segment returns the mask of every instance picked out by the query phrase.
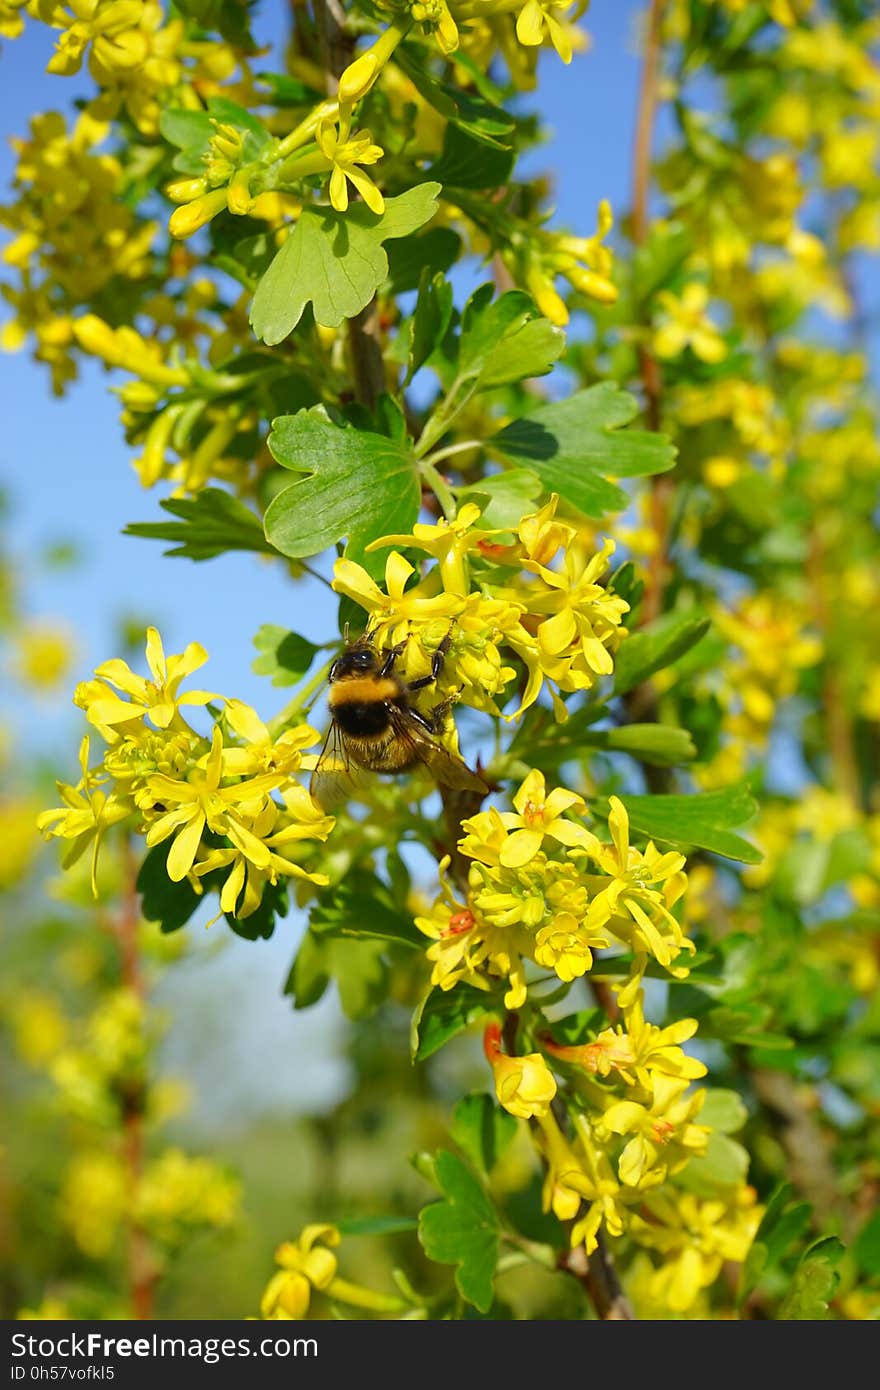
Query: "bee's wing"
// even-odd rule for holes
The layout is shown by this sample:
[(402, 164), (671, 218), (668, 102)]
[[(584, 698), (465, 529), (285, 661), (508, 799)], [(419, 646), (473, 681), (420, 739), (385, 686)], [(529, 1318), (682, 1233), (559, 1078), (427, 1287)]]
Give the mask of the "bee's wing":
[(392, 706), (391, 719), (397, 738), (411, 750), (413, 760), (418, 760), (428, 767), (438, 782), (455, 789), (472, 791), (486, 794), (489, 788), (462, 760), (451, 753), (434, 737), (423, 726), (410, 712)]
[(360, 780), (358, 768), (350, 759), (342, 730), (336, 721), (332, 720), (310, 780), (310, 794), (325, 811), (331, 811), (344, 803), (357, 793)]

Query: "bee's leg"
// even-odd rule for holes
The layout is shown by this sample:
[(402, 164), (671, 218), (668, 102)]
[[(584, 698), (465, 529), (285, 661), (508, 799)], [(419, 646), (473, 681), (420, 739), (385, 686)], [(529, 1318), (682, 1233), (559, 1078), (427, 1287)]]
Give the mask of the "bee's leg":
[(383, 653), (384, 657), (384, 661), (378, 673), (380, 677), (387, 677), (392, 671), (397, 658), (404, 650), (406, 646), (406, 641), (403, 641), (392, 648), (387, 650)]
[(415, 680), (408, 685), (409, 691), (418, 691), (437, 681), (442, 669), (451, 641), (451, 631), (446, 636), (432, 655), (430, 675)]
[(436, 706), (423, 717), (424, 722), (431, 733), (440, 736), (446, 729), (450, 711), (455, 701), (454, 697), (450, 697)]

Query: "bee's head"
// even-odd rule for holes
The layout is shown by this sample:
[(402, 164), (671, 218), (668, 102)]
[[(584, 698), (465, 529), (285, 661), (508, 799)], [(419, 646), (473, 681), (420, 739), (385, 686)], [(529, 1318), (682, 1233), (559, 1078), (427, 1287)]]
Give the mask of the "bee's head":
[(361, 676), (376, 673), (379, 668), (378, 657), (374, 647), (362, 641), (348, 647), (337, 659), (330, 668), (329, 678), (331, 682), (356, 676)]

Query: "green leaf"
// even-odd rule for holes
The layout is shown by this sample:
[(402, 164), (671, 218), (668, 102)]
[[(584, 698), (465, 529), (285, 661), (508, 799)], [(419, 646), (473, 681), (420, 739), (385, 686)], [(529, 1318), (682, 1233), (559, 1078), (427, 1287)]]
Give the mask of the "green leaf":
[(821, 1320), (827, 1317), (830, 1302), (836, 1290), (840, 1278), (837, 1266), (845, 1253), (845, 1247), (841, 1241), (832, 1235), (818, 1240), (808, 1247), (801, 1258), (786, 1296), (777, 1313), (777, 1320)]
[(205, 173), (205, 157), (214, 128), (207, 112), (200, 110), (166, 109), (160, 114), (159, 125), (160, 131), (166, 141), (178, 148), (179, 152), (172, 161), (172, 167), (179, 173), (199, 176)]
[(294, 1008), (298, 1010), (307, 1008), (320, 1000), (329, 986), (331, 975), (331, 964), (326, 943), (320, 943), (311, 931), (306, 931), (285, 982), (284, 993), (292, 998)]
[(182, 15), (194, 19), (203, 29), (216, 31), (232, 45), (248, 53), (256, 52), (255, 44), (250, 34), (248, 22), (250, 5), (242, 0), (176, 0), (176, 7)]
[(688, 228), (678, 222), (666, 222), (654, 226), (651, 230), (647, 243), (636, 250), (633, 261), (633, 290), (636, 303), (641, 306), (658, 291), (669, 285), (676, 273), (684, 264), (692, 248), (692, 234)]
[(419, 1239), (428, 1258), (441, 1263), (456, 1265), (455, 1284), (461, 1296), (483, 1313), (488, 1312), (494, 1297), (493, 1279), (498, 1259), (499, 1225), (496, 1211), (479, 1182), (460, 1159), (442, 1149), (436, 1156), (435, 1172), (446, 1200), (431, 1204), (422, 1210), (419, 1217)]
[(575, 1046), (589, 1042), (607, 1023), (607, 1017), (601, 1008), (581, 1010), (548, 1023), (548, 1031), (553, 1040), (558, 1044)]
[(698, 1123), (709, 1127), (721, 1133), (728, 1134), (735, 1133), (744, 1126), (748, 1117), (748, 1112), (739, 1092), (724, 1088), (709, 1088), (698, 1118)]
[(472, 500), (482, 506), (482, 520), (490, 529), (514, 531), (524, 516), (533, 510), (542, 490), (542, 485), (537, 475), (526, 469), (511, 469), (483, 478), (478, 482), (455, 490), (460, 502)]
[(531, 468), (539, 475), (547, 490), (557, 492), (580, 511), (591, 516), (600, 516), (607, 510), (621, 510), (628, 502), (625, 492), (607, 481), (606, 475), (615, 478), (662, 473), (675, 465), (675, 450), (664, 435), (622, 428), (637, 416), (638, 406), (634, 398), (607, 381), (577, 392), (566, 399), (542, 406), (513, 421), (488, 441), (488, 447), (506, 461)]
[(161, 931), (166, 934), (177, 930), (187, 923), (198, 905), (203, 902), (203, 897), (197, 894), (186, 879), (176, 883), (169, 879), (166, 868), (168, 844), (156, 845), (148, 851), (141, 865), (136, 882), (137, 891), (141, 898), (141, 913), (146, 920), (159, 923)]
[[(562, 332), (540, 316), (531, 298), (519, 291), (510, 291), (493, 300), (494, 286), (488, 282), (476, 290), (463, 309), (457, 355), (445, 357), (443, 368), (437, 372), (447, 389), (423, 428), (418, 447), (421, 457), (448, 431), (451, 423), (478, 389), (488, 389), (547, 373), (564, 350), (565, 338)], [(437, 366), (436, 355), (431, 365)]]
[(368, 542), (382, 535), (409, 532), (418, 515), (420, 492), (418, 475), (410, 446), (379, 434), (334, 425), (319, 408), (275, 419), (268, 442), (271, 453), (283, 467), (308, 476), (279, 492), (268, 507), (264, 521), (267, 540), (283, 554), (295, 558), (315, 555), (347, 535), (350, 554), (360, 554)]
[(272, 137), (260, 118), (252, 112), (224, 96), (214, 96), (209, 98), (207, 104), (209, 116), (215, 121), (233, 126), (248, 133), (252, 140), (245, 140), (244, 151), (245, 157), (258, 153), (267, 144), (271, 141)]
[(317, 323), (333, 328), (361, 312), (388, 275), (389, 263), (382, 244), (387, 240), (407, 236), (428, 221), (435, 214), (440, 186), (431, 182), (418, 185), (398, 197), (386, 199), (383, 214), (375, 215), (362, 203), (352, 205), (345, 214), (329, 208), (305, 207), (294, 228), (261, 279), (252, 304), (250, 321), (256, 335), (270, 345), (278, 344), (294, 330), (307, 304), (311, 302)]
[(865, 1275), (872, 1276), (880, 1275), (880, 1210), (877, 1210), (862, 1227), (853, 1245), (853, 1252), (860, 1268)]
[(383, 958), (384, 943), (371, 940), (342, 940), (319, 934), (309, 930), (303, 938), (285, 985), (284, 993), (291, 996), (296, 1010), (308, 1008), (322, 997), (332, 979), (336, 981), (343, 1010), (351, 1020), (371, 1016), (387, 994), (388, 970)]
[(331, 889), (324, 890), (310, 914), (311, 929), (323, 938), (334, 937), (358, 940), (379, 940), (424, 950), (425, 938), (415, 925), (412, 916), (398, 907), (386, 885), (374, 876), (364, 871), (356, 870)]
[[(683, 1188), (704, 1197), (713, 1197), (721, 1189), (737, 1188), (745, 1182), (749, 1166), (749, 1155), (745, 1148), (726, 1134), (717, 1132), (710, 1134), (705, 1153), (692, 1158), (676, 1180)], [(701, 1113), (696, 1122), (703, 1124), (705, 1119)]]
[(170, 541), (173, 545), (165, 554), (203, 561), (230, 551), (253, 551), (272, 554), (277, 553), (264, 534), (258, 518), (239, 500), (221, 489), (206, 487), (193, 498), (171, 498), (160, 501), (161, 509), (180, 519), (175, 521), (148, 523), (132, 523), (124, 528), (124, 534)]
[(772, 1194), (741, 1271), (737, 1302), (742, 1305), (767, 1271), (780, 1260), (793, 1243), (802, 1237), (811, 1222), (811, 1208), (807, 1202), (791, 1202), (793, 1186), (785, 1182)]
[(480, 1172), (488, 1176), (517, 1133), (517, 1120), (497, 1104), (488, 1094), (472, 1094), (462, 1098), (454, 1108), (451, 1129), (452, 1136), (457, 1144)]
[(194, 110), (167, 108), (160, 113), (159, 128), (164, 139), (169, 143), (181, 149), (205, 149), (215, 130), (208, 112), (199, 109)]
[(501, 996), (463, 984), (457, 984), (453, 990), (443, 991), (438, 988), (431, 989), (414, 1015), (412, 1029), (412, 1060), (423, 1060), (432, 1055), (448, 1041), (478, 1020), (502, 1008)]
[(252, 663), (254, 674), (271, 676), (273, 686), (285, 686), (296, 684), (308, 670), (320, 648), (298, 634), (276, 625), (264, 624), (258, 630), (253, 640), (259, 654)]
[(584, 745), (612, 751), (626, 752), (644, 763), (657, 766), (674, 766), (695, 759), (697, 751), (687, 730), (661, 724), (630, 724), (607, 730), (593, 730), (583, 735)]
[(653, 673), (669, 666), (698, 642), (708, 631), (712, 621), (705, 614), (689, 612), (679, 613), (671, 611), (640, 631), (629, 636), (622, 644), (615, 660), (615, 672), (614, 689), (616, 694), (623, 694), (645, 681)]
[(483, 390), (546, 374), (565, 350), (565, 334), (547, 319), (540, 316), (531, 298), (520, 291), (509, 291), (493, 300), (494, 286), (486, 283), (472, 295), (463, 312), (458, 366), (459, 376)]
[(396, 50), (395, 61), (408, 76), (417, 90), (430, 105), (447, 119), (479, 141), (506, 149), (510, 141), (503, 139), (513, 132), (515, 121), (502, 107), (475, 93), (469, 92), (435, 77), (425, 64), (424, 49), (403, 44)]
[(445, 188), (454, 187), (465, 189), (495, 189), (506, 183), (512, 171), (515, 155), (514, 150), (488, 144), (473, 137), (450, 121), (446, 128), (442, 154), (428, 170), (428, 174)]
[(257, 81), (270, 89), (272, 104), (276, 106), (308, 106), (323, 100), (323, 94), (298, 79), (286, 74), (266, 71), (256, 74)]
[(460, 236), (449, 227), (436, 227), (420, 234), (392, 240), (385, 249), (388, 262), (388, 286), (395, 295), (418, 289), (423, 271), (427, 270), (436, 274), (448, 271), (458, 260), (462, 244)]
[(443, 274), (432, 275), (427, 267), (422, 272), (416, 305), (413, 317), (408, 363), (407, 380), (408, 383), (445, 336), (452, 318), (453, 308), (453, 289)]
[(631, 828), (652, 839), (684, 848), (702, 848), (728, 858), (748, 863), (762, 863), (762, 856), (756, 848), (730, 831), (729, 827), (742, 825), (756, 814), (757, 806), (746, 785), (742, 783), (718, 791), (691, 795), (625, 795), (620, 798), (628, 813)]

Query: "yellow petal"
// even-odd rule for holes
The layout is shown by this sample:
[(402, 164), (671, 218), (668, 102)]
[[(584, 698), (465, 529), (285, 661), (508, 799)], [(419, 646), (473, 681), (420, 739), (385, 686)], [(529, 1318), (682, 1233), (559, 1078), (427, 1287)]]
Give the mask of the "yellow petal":
[(529, 862), (540, 850), (543, 838), (542, 832), (537, 830), (522, 829), (514, 832), (504, 844), (499, 857), (501, 865), (508, 868), (519, 868)]
[(180, 882), (191, 869), (198, 850), (205, 824), (204, 811), (198, 810), (192, 819), (176, 836), (170, 848), (166, 863), (168, 877), (174, 882)]

